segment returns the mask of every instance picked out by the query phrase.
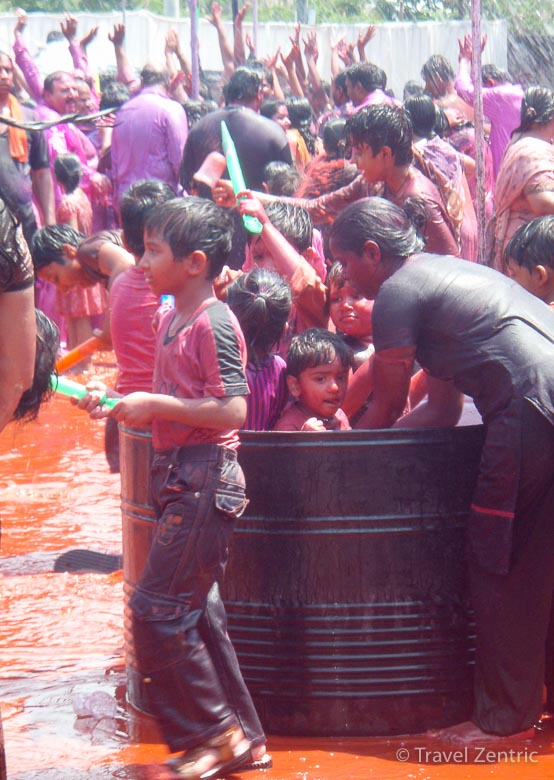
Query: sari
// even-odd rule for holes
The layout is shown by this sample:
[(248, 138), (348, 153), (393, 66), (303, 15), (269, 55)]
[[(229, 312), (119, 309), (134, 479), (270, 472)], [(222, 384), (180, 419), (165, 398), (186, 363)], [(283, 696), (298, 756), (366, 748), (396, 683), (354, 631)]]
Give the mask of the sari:
[(521, 225), (539, 216), (530, 209), (526, 195), (547, 191), (554, 191), (554, 146), (545, 141), (530, 137), (523, 137), (508, 145), (501, 163), (495, 187), (495, 210), (487, 229), (488, 244), (487, 249), (488, 263), (497, 270), (505, 271), (503, 253), (507, 243)]

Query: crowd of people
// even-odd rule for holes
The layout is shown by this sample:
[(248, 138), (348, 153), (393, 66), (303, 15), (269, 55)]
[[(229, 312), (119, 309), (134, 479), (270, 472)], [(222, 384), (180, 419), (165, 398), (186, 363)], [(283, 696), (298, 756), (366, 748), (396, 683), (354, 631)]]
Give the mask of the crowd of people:
[[(236, 15), (233, 42), (226, 37), (220, 5), (212, 3), (210, 22), (217, 28), (222, 60), (221, 83), (201, 82), (200, 99), (191, 99), (192, 70), (174, 30), (166, 34), (166, 68), (145, 64), (137, 76), (125, 55), (125, 26), (116, 24), (111, 35), (118, 67), (113, 73), (91, 73), (85, 51), (97, 30), (79, 39), (76, 19), (68, 15), (61, 24), (76, 70), (40, 74), (24, 43), (25, 13), (19, 10), (12, 53), (0, 52), (0, 192), (5, 203), (4, 249), (28, 242), (36, 275), (36, 307), (57, 321), (67, 350), (86, 340), (96, 327), (104, 346), (113, 346), (119, 372), (114, 389), (91, 378), (80, 408), (106, 420), (106, 449), (111, 469), (118, 470), (117, 423), (153, 428), (152, 494), (159, 522), (147, 564), (131, 602), (137, 659), (172, 759), (171, 772), (189, 780), (272, 766), (263, 732), (229, 640), (220, 590), (232, 527), (247, 505), (244, 480), (236, 455), (241, 429), (322, 432), (364, 428), (456, 425), (466, 396), (472, 397), (488, 431), (468, 527), (468, 551), (477, 638), (473, 721), (441, 731), (441, 738), (461, 740), (530, 736), (543, 708), (543, 683), (547, 681), (548, 706), (554, 708), (549, 627), (554, 587), (554, 318), (548, 307), (554, 305), (554, 89), (520, 85), (494, 64), (482, 68), (487, 137), (479, 140), (473, 126), (472, 39), (460, 39), (458, 71), (440, 54), (422, 64), (422, 82), (408, 82), (401, 97), (389, 92), (386, 73), (365, 54), (378, 30), (371, 25), (353, 44), (341, 39), (332, 46), (332, 82), (327, 84), (318, 71), (318, 34), (296, 28), (290, 50), (259, 59), (242, 26), (248, 3)], [(476, 144), (484, 143), (487, 232), (486, 265), (478, 262)], [(34, 274), (22, 259), (14, 272), (6, 270), (3, 319), (11, 317), (11, 296), (24, 296), (27, 310)], [(226, 177), (222, 140), (223, 122), (235, 145), (245, 189)], [(27, 311), (26, 375), (16, 386), (30, 387), (36, 329)], [(101, 403), (106, 394), (120, 399), (111, 411)], [(4, 423), (14, 415), (14, 396), (6, 405)]]

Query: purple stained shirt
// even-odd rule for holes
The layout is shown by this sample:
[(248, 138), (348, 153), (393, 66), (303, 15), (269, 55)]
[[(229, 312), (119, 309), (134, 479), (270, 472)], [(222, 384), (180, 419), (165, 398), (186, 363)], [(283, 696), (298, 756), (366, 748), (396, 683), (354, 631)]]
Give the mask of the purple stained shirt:
[(178, 176), (183, 150), (188, 132), (188, 126), (185, 112), (181, 105), (162, 92), (158, 87), (153, 86), (144, 88), (118, 110), (112, 137), (111, 153), (114, 190), (114, 206), (118, 204), (121, 197), (135, 181), (143, 179), (158, 179), (170, 185), (177, 194), (179, 180)]
[(243, 427), (244, 430), (263, 431), (271, 430), (281, 415), (288, 398), (288, 392), (286, 382), (286, 362), (281, 356), (274, 354), (262, 360), (258, 366), (248, 363), (246, 370), (246, 375), (250, 394), (247, 399), (248, 408), (246, 420)]
[[(490, 121), (491, 125), (490, 136), (490, 144), (493, 161), (494, 177), (496, 178), (504, 152), (514, 129), (519, 126), (521, 105), (524, 91), (521, 85), (508, 83), (482, 88), (483, 112)], [(468, 105), (473, 105), (474, 97), (474, 86), (470, 76), (463, 72), (458, 74), (454, 85), (457, 93)]]

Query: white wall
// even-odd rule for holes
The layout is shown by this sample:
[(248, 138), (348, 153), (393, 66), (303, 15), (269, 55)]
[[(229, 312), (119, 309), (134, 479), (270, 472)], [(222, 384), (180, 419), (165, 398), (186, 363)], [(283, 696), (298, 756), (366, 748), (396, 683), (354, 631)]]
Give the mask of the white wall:
[[(388, 23), (379, 25), (376, 36), (366, 47), (367, 58), (382, 67), (388, 75), (388, 84), (400, 98), (404, 83), (410, 79), (420, 79), (421, 66), (431, 54), (444, 54), (456, 68), (458, 51), (457, 38), (470, 32), (470, 21), (458, 22)], [(164, 61), (164, 40), (166, 31), (172, 27), (177, 29), (185, 51), (189, 51), (190, 31), (189, 19), (161, 17), (142, 10), (125, 13), (126, 48), (131, 61), (138, 70), (146, 62), (162, 65)], [(60, 27), (61, 14), (30, 13), (25, 38), (30, 50), (37, 54), (40, 67), (46, 71), (72, 67), (64, 43), (45, 46), (46, 35), (49, 31)], [(109, 14), (76, 13), (79, 24), (79, 32), (82, 36), (93, 26), (99, 25), (98, 36), (89, 48), (88, 55), (93, 68), (102, 69), (115, 64), (113, 48), (107, 37), (114, 24), (124, 21), (120, 11)], [(359, 31), (366, 26), (357, 24), (323, 24), (310, 29), (317, 29), (320, 52), (319, 69), (325, 79), (330, 78), (330, 41), (344, 35), (348, 41), (355, 42)], [(273, 54), (279, 45), (285, 53), (290, 47), (289, 36), (293, 34), (294, 23), (260, 23), (258, 34), (258, 56)], [(504, 21), (483, 22), (482, 30), (488, 34), (488, 43), (483, 56), (483, 62), (493, 62), (502, 68), (507, 66), (507, 27)], [(199, 32), (201, 65), (207, 70), (221, 70), (221, 62), (216, 31), (204, 18), (200, 23)], [(2, 15), (0, 19), (0, 48), (11, 51), (15, 15)], [(244, 31), (252, 33), (252, 24), (244, 22)], [(232, 41), (231, 22), (226, 26)]]

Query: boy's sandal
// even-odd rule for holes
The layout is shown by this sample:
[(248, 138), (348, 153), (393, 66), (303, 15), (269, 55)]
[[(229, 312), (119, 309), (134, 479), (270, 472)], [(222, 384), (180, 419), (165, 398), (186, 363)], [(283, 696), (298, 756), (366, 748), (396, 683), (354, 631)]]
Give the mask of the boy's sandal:
[(273, 764), (272, 757), (267, 753), (266, 753), (258, 759), (254, 760), (250, 754), (250, 759), (240, 766), (240, 771), (261, 771), (266, 770), (272, 768)]
[[(233, 728), (209, 740), (205, 743), (188, 751), (181, 757), (170, 759), (167, 763), (177, 775), (185, 780), (208, 780), (212, 778), (221, 777), (232, 772), (245, 763), (251, 758), (251, 743), (244, 738), (236, 746), (231, 746), (230, 742), (237, 728)], [(199, 765), (208, 754), (213, 755), (215, 760), (213, 766), (206, 771), (202, 771)]]

